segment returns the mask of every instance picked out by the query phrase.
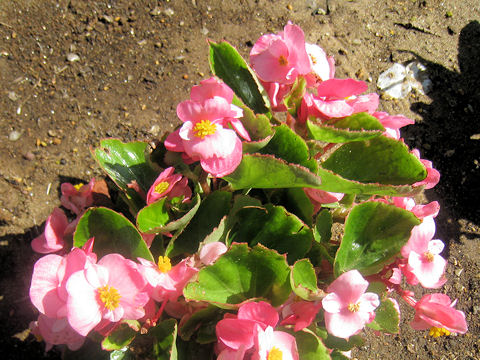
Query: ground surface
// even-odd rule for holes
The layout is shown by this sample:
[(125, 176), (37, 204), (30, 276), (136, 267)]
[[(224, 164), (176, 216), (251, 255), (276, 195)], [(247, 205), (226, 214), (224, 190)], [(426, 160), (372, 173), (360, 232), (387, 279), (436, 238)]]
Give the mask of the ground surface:
[(1, 318), (0, 349), (3, 359), (58, 359), (58, 353), (43, 354), (43, 346), (29, 337), (24, 343), (12, 336), (23, 331), (36, 316), (28, 299), (29, 278), (36, 258), (29, 244), (52, 209), (59, 204), (59, 184), (71, 178), (87, 180), (100, 174), (88, 150), (104, 137), (117, 137), (125, 141), (136, 139), (155, 139), (179, 123), (174, 111), (177, 103), (187, 98), (192, 85), (209, 76), (206, 39), (229, 40), (245, 57), (254, 42), (263, 33), (280, 31), (289, 19), (302, 27), (309, 42), (317, 43), (337, 59), (337, 77), (355, 76), (370, 83), (370, 90), (375, 91), (377, 76), (395, 62), (404, 62), (418, 58), (428, 67), (434, 88), (427, 96), (419, 95), (397, 101), (383, 100), (381, 106), (391, 113), (402, 113), (418, 121), (403, 134), (410, 145), (419, 148), (424, 158), (430, 159), (443, 175), (440, 184), (425, 197), (440, 201), (442, 208), (437, 220), (437, 236), (448, 244), (444, 254), (449, 259), (448, 282), (444, 289), (466, 314), (470, 330), (465, 336), (434, 339), (412, 331), (407, 324), (413, 314), (405, 312), (400, 336), (370, 336), (368, 344), (353, 354), (359, 359), (480, 359), (480, 309), (480, 230), (479, 226), (480, 96), (478, 85), (480, 81), (480, 3), (476, 0), (455, 1), (413, 0), (300, 1), (272, 0), (207, 1), (201, 0), (139, 1), (50, 1), (14, 0), (0, 2), (0, 314)]

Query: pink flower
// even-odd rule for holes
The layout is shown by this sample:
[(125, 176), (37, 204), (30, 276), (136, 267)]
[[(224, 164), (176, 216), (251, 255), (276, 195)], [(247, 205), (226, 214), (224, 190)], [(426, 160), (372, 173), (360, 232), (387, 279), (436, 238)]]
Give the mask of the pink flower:
[(312, 74), (314, 75), (315, 81), (325, 81), (334, 78), (335, 70), (335, 65), (334, 58), (327, 56), (324, 50), (316, 44), (312, 44), (306, 43), (305, 45), (306, 51), (309, 57), (311, 62)]
[(274, 82), (270, 83), (266, 82), (262, 82), (262, 84), (269, 97), (271, 104), (272, 110), (278, 112), (282, 112), (287, 111), (287, 107), (284, 103), (284, 97), (288, 94), (292, 87), (291, 85), (283, 84)]
[(69, 324), (66, 318), (50, 318), (42, 314), (40, 314), (37, 321), (30, 324), (31, 331), (37, 338), (46, 342), (46, 351), (48, 351), (55, 345), (60, 345), (65, 344), (72, 351), (78, 350), (83, 344), (85, 340), (85, 337), (77, 333)]
[(440, 209), (440, 204), (436, 201), (431, 202), (425, 205), (416, 205), (414, 198), (404, 197), (392, 197), (393, 204), (398, 207), (412, 212), (417, 218), (422, 219), (426, 217), (436, 217)]
[(160, 256), (157, 264), (142, 258), (137, 258), (141, 264), (139, 266), (139, 270), (144, 277), (147, 283), (147, 287), (146, 290), (154, 300), (160, 302), (168, 300), (171, 301), (176, 301), (178, 297), (183, 294), (183, 289), (188, 281), (198, 272), (198, 269), (192, 266), (189, 258), (185, 259), (172, 267), (169, 257), (164, 256)]
[(378, 119), (385, 129), (384, 135), (388, 137), (396, 139), (400, 139), (400, 128), (405, 126), (410, 125), (415, 123), (415, 121), (408, 118), (402, 115), (390, 115), (385, 112), (374, 112), (372, 115)]
[(44, 254), (56, 252), (63, 249), (65, 245), (64, 238), (63, 238), (68, 225), (68, 220), (66, 216), (63, 211), (59, 208), (55, 208), (47, 219), (45, 225), (44, 233), (33, 239), (31, 243), (32, 249), (36, 252)]
[(260, 302), (250, 302), (240, 306), (237, 316), (230, 314), (216, 324), (216, 334), (222, 349), (226, 347), (236, 350), (242, 348), (248, 350), (254, 346), (255, 328), (258, 325), (262, 329), (266, 329), (268, 326), (275, 327), (279, 320), (279, 316), (276, 310), (268, 303), (262, 301)]
[(67, 308), (67, 315), (70, 325), (80, 334), (85, 336), (104, 319), (113, 322), (117, 322), (123, 319), (135, 320), (143, 317), (145, 313), (143, 306), (148, 302), (149, 298), (147, 293), (143, 291), (146, 283), (133, 261), (129, 260), (118, 254), (107, 254), (98, 263), (90, 266), (83, 270), (73, 273), (67, 281), (66, 288), (68, 293)]
[(309, 326), (315, 318), (318, 312), (322, 306), (321, 302), (297, 301), (287, 305), (282, 309), (282, 314), (284, 318), (281, 323), (281, 325), (294, 325), (294, 331), (299, 331)]
[(29, 294), (32, 304), (43, 314), (50, 318), (58, 318), (65, 317), (67, 313), (66, 305), (68, 296), (66, 289), (66, 284), (71, 274), (83, 269), (96, 262), (96, 255), (90, 251), (93, 243), (93, 237), (83, 249), (75, 248), (66, 256), (61, 256), (52, 254), (42, 257), (35, 263), (32, 278)]
[(299, 117), (299, 121), (304, 121), (309, 116), (313, 116), (324, 119), (337, 118), (342, 118), (351, 115), (359, 110), (369, 110), (376, 105), (378, 100), (374, 96), (366, 95), (359, 98), (355, 97), (368, 89), (366, 83), (352, 79), (330, 79), (320, 83), (317, 87), (317, 95), (307, 94), (303, 97)]
[(228, 250), (225, 244), (221, 242), (214, 242), (203, 245), (199, 252), (199, 258), (201, 263), (207, 266), (212, 264), (223, 254)]
[(380, 302), (377, 294), (365, 292), (369, 284), (361, 275), (357, 270), (351, 270), (339, 276), (327, 289), (328, 293), (326, 297), (322, 300), (322, 304), (325, 311), (325, 320), (327, 331), (333, 335), (338, 337), (347, 339), (351, 336), (360, 332), (366, 324), (371, 322), (375, 317), (374, 309), (378, 307)]
[(284, 31), (277, 34), (270, 34), (264, 35), (257, 40), (250, 53), (250, 58), (253, 69), (262, 80), (266, 82), (272, 82), (284, 84), (292, 84), (299, 75), (305, 75), (311, 72), (311, 63), (305, 47), (305, 39), (304, 34), (300, 27), (289, 23), (284, 27)]
[(162, 172), (157, 178), (153, 184), (150, 188), (147, 194), (147, 203), (148, 205), (158, 200), (167, 196), (170, 199), (177, 197), (184, 196), (183, 202), (188, 201), (192, 195), (192, 191), (188, 186), (188, 179), (184, 177), (180, 174), (174, 174), (174, 167), (169, 167)]
[(342, 193), (329, 192), (317, 189), (311, 188), (304, 188), (303, 190), (308, 197), (312, 203), (314, 207), (314, 213), (318, 212), (322, 205), (323, 204), (327, 204), (334, 203), (341, 200), (345, 195)]
[(242, 115), (242, 110), (230, 103), (230, 99), (225, 88), (221, 87), (216, 79), (216, 85), (211, 81), (193, 92), (193, 97), (198, 100), (188, 100), (181, 103), (177, 106), (177, 115), (184, 123), (180, 129), (170, 134), (164, 142), (166, 148), (171, 151), (186, 153), (187, 162), (199, 161), (203, 169), (216, 177), (222, 177), (234, 171), (241, 161), (242, 157), (242, 144), (235, 131), (226, 127), (230, 124), (245, 139), (249, 140), (248, 134), (239, 120)]
[(440, 174), (437, 170), (433, 168), (433, 165), (431, 161), (425, 159), (421, 159), (419, 150), (415, 149), (411, 151), (420, 161), (426, 168), (427, 172), (427, 177), (423, 180), (412, 185), (415, 186), (420, 186), (424, 185), (426, 190), (427, 189), (431, 189), (432, 188), (439, 182), (440, 178)]
[(82, 214), (84, 210), (93, 204), (93, 195), (92, 193), (95, 182), (95, 179), (91, 179), (89, 183), (85, 185), (83, 184), (73, 185), (69, 183), (61, 183), (61, 189), (62, 195), (60, 200), (62, 205), (66, 208), (70, 210), (77, 215)]
[(461, 311), (454, 309), (456, 301), (452, 302), (448, 296), (444, 294), (437, 293), (423, 296), (420, 301), (416, 302), (415, 309), (416, 313), (414, 319), (411, 323), (412, 328), (416, 330), (424, 330), (432, 327), (439, 328), (443, 328), (451, 332), (463, 334), (467, 332), (467, 325), (464, 313)]
[(275, 359), (290, 360), (298, 360), (299, 358), (295, 337), (285, 332), (280, 331), (276, 331), (269, 325), (265, 330), (257, 324), (255, 327), (255, 347), (256, 351), (252, 357), (252, 360), (271, 360)]

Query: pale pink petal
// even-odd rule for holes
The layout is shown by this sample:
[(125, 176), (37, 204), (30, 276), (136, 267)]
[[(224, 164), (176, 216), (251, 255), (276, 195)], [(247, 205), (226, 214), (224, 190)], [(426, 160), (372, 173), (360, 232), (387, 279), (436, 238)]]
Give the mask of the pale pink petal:
[(313, 72), (323, 81), (330, 79), (331, 68), (330, 70), (330, 64), (326, 55), (325, 51), (320, 47), (318, 45), (305, 43), (305, 47), (308, 54), (311, 60)]
[[(101, 312), (101, 307), (97, 299), (97, 295), (96, 288), (92, 287), (85, 277), (85, 271), (78, 271), (70, 276), (66, 286), (67, 291), (69, 294), (67, 305), (68, 311), (67, 316), (70, 326), (81, 335), (86, 336), (100, 321), (102, 317)], [(92, 268), (97, 265), (93, 265)]]
[(369, 94), (356, 96), (356, 97), (347, 101), (349, 105), (353, 107), (353, 113), (366, 112), (370, 114), (374, 112), (378, 108), (379, 102), (379, 98), (378, 94), (374, 93)]
[(254, 328), (257, 324), (257, 322), (253, 320), (241, 319), (223, 319), (218, 322), (216, 326), (216, 330), (217, 338), (224, 344), (230, 348), (235, 349), (239, 349), (243, 345), (246, 350), (250, 349), (254, 343)]
[(216, 124), (216, 130), (214, 134), (208, 135), (203, 138), (197, 137), (193, 134), (193, 128), (189, 136), (192, 140), (188, 141), (184, 141), (185, 152), (190, 156), (198, 156), (201, 160), (210, 158), (215, 156), (218, 157), (226, 157), (231, 155), (235, 148), (237, 141), (241, 141), (233, 130), (222, 128), (220, 125)]
[(366, 313), (372, 312), (380, 305), (380, 301), (378, 295), (374, 293), (367, 292), (360, 297), (358, 301), (359, 307), (360, 307), (358, 311), (361, 312), (368, 312)]
[(333, 292), (328, 294), (322, 299), (322, 304), (323, 308), (326, 312), (333, 313), (338, 313), (349, 304), (349, 303), (345, 301), (337, 294)]
[(328, 293), (333, 292), (337, 294), (345, 303), (357, 303), (358, 300), (368, 287), (369, 283), (362, 276), (357, 270), (351, 270), (339, 276), (327, 289)]
[(199, 256), (200, 260), (203, 264), (208, 266), (209, 265), (213, 264), (218, 258), (219, 257), (227, 251), (227, 248), (225, 244), (221, 242), (213, 242), (211, 243), (206, 244), (200, 249)]
[(295, 79), (287, 79), (287, 76), (292, 68), (292, 64), (288, 63), (282, 65), (280, 60), (282, 56), (285, 60), (289, 60), (289, 54), (287, 46), (283, 40), (275, 39), (269, 43), (269, 47), (262, 52), (255, 55), (250, 56), (252, 65), (258, 76), (264, 81), (268, 82), (289, 83), (293, 83)]
[(294, 64), (295, 69), (298, 74), (303, 75), (308, 74), (311, 70), (311, 64), (310, 59), (307, 53), (305, 43), (305, 37), (302, 29), (298, 26), (288, 23), (284, 28), (284, 40), (286, 45), (288, 49), (288, 62)]
[(325, 322), (327, 330), (329, 333), (337, 337), (348, 339), (349, 337), (358, 333), (364, 328), (365, 324), (370, 321), (370, 314), (358, 311), (356, 312), (351, 312), (345, 308), (341, 312), (337, 313), (333, 313), (325, 312)]
[(436, 228), (434, 218), (429, 216), (423, 219), (421, 224), (413, 227), (410, 237), (406, 245), (403, 246), (401, 250), (401, 254), (404, 258), (408, 258), (410, 252), (414, 251), (419, 254), (425, 253), (428, 249), (428, 244), (435, 234)]
[(225, 84), (214, 77), (210, 78), (202, 81), (201, 80), (200, 85), (193, 86), (190, 93), (190, 100), (201, 102), (207, 99), (217, 97), (221, 97), (228, 101), (227, 102), (231, 103), (234, 95), (233, 91)]
[(242, 158), (242, 144), (239, 138), (237, 136), (234, 141), (235, 148), (231, 154), (227, 157), (222, 158), (216, 156), (209, 158), (200, 160), (201, 165), (204, 170), (210, 174), (215, 177), (222, 177), (227, 175), (233, 172), (238, 166), (241, 162)]
[(180, 130), (176, 130), (168, 135), (165, 141), (164, 140), (164, 145), (166, 148), (168, 150), (176, 152), (184, 152), (183, 141), (179, 134)]
[(234, 118), (230, 118), (229, 121), (232, 126), (239, 135), (244, 139), (248, 141), (251, 141), (250, 137), (247, 131), (244, 127), (242, 123), (239, 119)]
[(353, 107), (348, 104), (345, 100), (323, 100), (320, 98), (313, 98), (314, 106), (317, 111), (323, 115), (329, 118), (340, 118), (352, 115), (353, 113)]
[(444, 244), (441, 240), (437, 239), (433, 239), (435, 240), (431, 240), (428, 245), (428, 251), (433, 254), (436, 255), (440, 254), (443, 250), (444, 248)]
[(45, 254), (55, 252), (60, 250), (64, 248), (65, 244), (63, 237), (66, 229), (68, 225), (68, 220), (66, 216), (62, 210), (58, 208), (55, 208), (47, 219), (45, 224), (45, 228), (44, 233), (32, 240), (31, 245), (33, 250), (39, 253)]
[(55, 255), (47, 255), (41, 258), (35, 263), (32, 278), (32, 280), (29, 293), (32, 304), (43, 314), (52, 318), (57, 318), (57, 311), (64, 305), (64, 301), (60, 297), (57, 290), (59, 283), (57, 276), (57, 273), (60, 267), (65, 265), (61, 256)]

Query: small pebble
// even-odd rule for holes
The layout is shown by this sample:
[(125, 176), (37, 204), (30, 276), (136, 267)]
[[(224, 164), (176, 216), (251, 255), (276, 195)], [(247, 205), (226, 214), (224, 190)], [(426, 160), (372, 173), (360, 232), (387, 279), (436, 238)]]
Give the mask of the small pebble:
[(362, 43), (360, 39), (355, 39), (351, 42), (355, 45), (361, 45), (361, 43)]
[(61, 160), (60, 158), (60, 164), (62, 165), (66, 165), (67, 163), (66, 159), (62, 158)]
[(170, 8), (166, 8), (164, 12), (165, 14), (166, 15), (170, 17), (174, 15), (174, 11)]
[(35, 159), (35, 155), (33, 153), (29, 151), (24, 154), (23, 153), (23, 157), (25, 160), (32, 161)]
[(55, 131), (50, 129), (50, 130), (47, 131), (48, 136), (53, 137), (57, 136), (56, 135), (56, 132)]
[(158, 16), (161, 15), (162, 12), (160, 7), (156, 6), (158, 7), (156, 7), (150, 11), (150, 15), (154, 16)]
[(80, 60), (80, 59), (79, 55), (78, 55), (74, 53), (68, 53), (67, 56), (67, 60), (70, 62), (75, 62)]
[(184, 74), (183, 77), (183, 79), (187, 80), (189, 78), (188, 74)]
[(14, 131), (10, 132), (9, 137), (8, 137), (10, 141), (17, 141), (20, 137), (22, 134), (22, 132), (16, 130), (12, 130)]
[(114, 20), (112, 16), (108, 15), (104, 14), (106, 15), (104, 15), (100, 18), (105, 21), (107, 23), (113, 23)]
[(15, 101), (19, 99), (18, 95), (15, 92), (11, 91), (9, 92), (8, 93), (8, 97), (11, 101)]

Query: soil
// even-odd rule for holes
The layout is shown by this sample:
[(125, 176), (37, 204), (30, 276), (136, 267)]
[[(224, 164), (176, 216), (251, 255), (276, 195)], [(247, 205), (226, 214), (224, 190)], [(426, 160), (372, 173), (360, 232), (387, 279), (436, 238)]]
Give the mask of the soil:
[(352, 353), (358, 359), (480, 359), (480, 345), (480, 209), (479, 205), (480, 115), (480, 3), (476, 0), (403, 0), (352, 0), (247, 0), (231, 1), (181, 0), (173, 1), (136, 0), (87, 1), (73, 0), (49, 1), (14, 0), (0, 2), (0, 315), (0, 349), (3, 359), (59, 359), (58, 349), (44, 354), (44, 346), (29, 335), (23, 342), (20, 335), (37, 316), (27, 296), (32, 268), (39, 256), (31, 251), (30, 240), (42, 231), (42, 224), (54, 207), (59, 205), (59, 186), (62, 182), (102, 176), (89, 151), (104, 137), (114, 137), (127, 141), (135, 139), (152, 141), (179, 123), (175, 113), (177, 103), (188, 98), (191, 86), (209, 76), (207, 39), (227, 39), (246, 58), (252, 45), (261, 34), (280, 31), (289, 19), (304, 29), (308, 42), (317, 43), (336, 59), (338, 77), (356, 77), (368, 82), (371, 91), (376, 91), (377, 76), (395, 63), (418, 59), (427, 67), (434, 88), (426, 95), (415, 93), (401, 100), (382, 99), (381, 108), (393, 114), (400, 113), (418, 121), (416, 125), (407, 127), (403, 134), (408, 144), (419, 149), (423, 157), (431, 160), (442, 175), (440, 185), (425, 193), (425, 201), (437, 200), (443, 205), (437, 220), (437, 237), (445, 242), (449, 281), (442, 290), (458, 300), (457, 307), (466, 313), (469, 329), (467, 335), (432, 338), (408, 328), (413, 313), (404, 310), (401, 334), (393, 336), (377, 336), (367, 331), (367, 344)]

